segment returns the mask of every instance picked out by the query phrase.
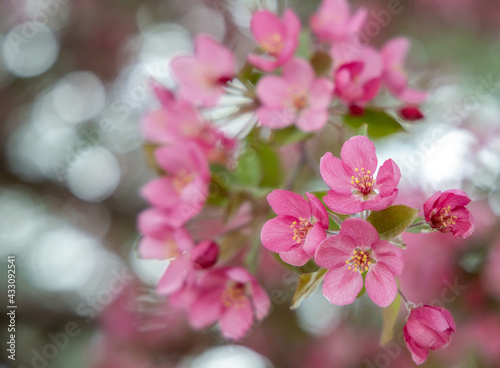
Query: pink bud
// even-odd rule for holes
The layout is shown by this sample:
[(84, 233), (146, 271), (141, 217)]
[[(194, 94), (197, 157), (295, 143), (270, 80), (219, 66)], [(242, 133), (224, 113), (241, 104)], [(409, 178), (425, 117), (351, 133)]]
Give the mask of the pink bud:
[(426, 305), (421, 305), (411, 310), (403, 331), (406, 345), (411, 353), (413, 361), (417, 364), (422, 364), (427, 358), (428, 350), (439, 350), (443, 349), (449, 345), (451, 340), (451, 335), (456, 329), (455, 323), (450, 312), (443, 308)]
[(196, 269), (207, 269), (213, 266), (217, 261), (219, 253), (219, 247), (214, 241), (210, 240), (203, 241), (194, 248), (191, 253), (191, 260), (193, 264)]
[(399, 111), (399, 115), (405, 120), (410, 121), (415, 121), (423, 119), (424, 117), (423, 113), (417, 108), (415, 107), (404, 107)]

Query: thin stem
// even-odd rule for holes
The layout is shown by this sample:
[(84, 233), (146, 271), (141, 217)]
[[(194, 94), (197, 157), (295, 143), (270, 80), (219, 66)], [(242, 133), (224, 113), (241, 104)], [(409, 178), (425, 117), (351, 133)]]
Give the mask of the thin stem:
[(412, 228), (421, 226), (426, 224), (428, 223), (424, 220), (420, 221), (414, 224), (412, 224), (409, 226), (408, 227), (408, 228)]
[(406, 307), (408, 311), (411, 311), (411, 309), (415, 308), (416, 305), (412, 302), (408, 300), (399, 288), (398, 287), (398, 291), (401, 296), (405, 302)]
[(333, 213), (329, 212), (328, 212), (329, 217), (334, 220), (335, 223), (340, 227), (341, 227), (342, 221), (343, 220)]

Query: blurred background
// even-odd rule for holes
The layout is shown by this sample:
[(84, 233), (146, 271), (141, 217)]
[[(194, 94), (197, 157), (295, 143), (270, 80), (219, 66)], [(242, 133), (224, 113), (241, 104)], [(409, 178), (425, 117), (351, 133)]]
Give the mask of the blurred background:
[[(267, 252), (260, 252), (259, 277), (274, 302), (270, 316), (240, 344), (227, 344), (215, 331), (191, 332), (183, 313), (169, 308), (168, 302), (156, 297), (152, 288), (168, 263), (137, 258), (134, 247), (137, 237), (135, 215), (147, 205), (138, 195), (138, 188), (155, 175), (146, 163), (139, 126), (141, 116), (156, 103), (148, 86), (151, 77), (170, 87), (174, 83), (167, 64), (174, 55), (191, 52), (193, 35), (205, 31), (235, 50), (241, 66), (247, 53), (254, 48), (248, 29), (251, 12), (257, 8), (282, 9), (285, 3), (271, 0), (4, 0), (0, 1), (0, 292), (3, 306), (7, 303), (7, 255), (16, 255), (17, 362), (7, 360), (8, 320), (2, 311), (0, 366), (69, 368), (214, 367), (262, 368), (267, 367), (414, 367), (406, 348), (396, 340), (383, 348), (378, 345), (381, 322), (380, 311), (366, 297), (343, 309), (331, 305), (317, 292), (295, 312), (288, 309), (298, 278), (277, 264)], [(465, 240), (453, 240), (450, 234), (405, 234), (408, 249), (405, 253), (406, 269), (399, 282), (411, 301), (444, 306), (452, 312), (459, 327), (448, 350), (433, 352), (424, 367), (500, 367), (500, 3), (495, 0), (373, 0), (352, 2), (353, 7), (365, 6), (371, 9), (368, 20), (378, 24), (371, 40), (376, 47), (401, 34), (413, 40), (408, 62), (412, 84), (431, 92), (423, 108), (427, 119), (409, 127), (411, 134), (401, 134), (376, 142), (380, 161), (393, 157), (404, 175), (399, 202), (421, 208), (423, 201), (439, 189), (462, 188), (475, 200), (470, 208), (476, 218), (476, 234)], [(320, 1), (295, 0), (288, 3), (306, 23)], [(338, 152), (343, 140), (334, 129), (326, 131), (331, 152)], [(402, 309), (395, 333), (399, 336), (407, 312)], [(398, 3), (398, 14), (387, 12), (391, 3)], [(317, 185), (303, 180), (305, 189)]]

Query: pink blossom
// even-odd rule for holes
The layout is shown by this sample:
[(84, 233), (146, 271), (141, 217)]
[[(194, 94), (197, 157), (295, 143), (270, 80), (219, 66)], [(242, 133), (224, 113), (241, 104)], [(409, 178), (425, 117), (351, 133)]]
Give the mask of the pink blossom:
[(179, 227), (187, 221), (198, 214), (202, 208), (208, 195), (208, 186), (210, 179), (210, 172), (206, 158), (197, 146), (193, 144), (181, 144), (160, 148), (155, 151), (155, 157), (160, 167), (165, 171), (166, 175), (157, 179), (152, 180), (142, 188), (142, 195), (154, 206), (162, 210), (164, 216), (169, 220), (171, 227)]
[(366, 19), (367, 15), (366, 9), (359, 9), (351, 18), (349, 3), (345, 0), (323, 0), (316, 14), (311, 17), (311, 28), (320, 41), (335, 42), (347, 41), (352, 40), (361, 29)]
[(254, 321), (260, 321), (267, 315), (270, 305), (269, 297), (253, 275), (243, 268), (237, 267), (213, 269), (198, 281), (198, 292), (189, 308), (189, 319), (192, 326), (197, 329), (205, 328), (219, 321), (219, 326), (224, 337), (233, 340), (241, 339), (247, 332)]
[(141, 127), (143, 135), (148, 142), (166, 145), (177, 144), (181, 142), (187, 143), (192, 142), (196, 144), (203, 152), (207, 157), (210, 162), (218, 162), (225, 163), (236, 147), (236, 140), (226, 137), (223, 132), (218, 129), (210, 122), (201, 116), (193, 105), (185, 100), (177, 99), (167, 90), (158, 86), (154, 86), (155, 92), (162, 104), (162, 108), (146, 114), (142, 121)]
[(181, 86), (181, 96), (186, 99), (203, 106), (212, 106), (216, 104), (220, 97), (224, 92), (224, 87), (226, 83), (234, 78), (236, 71), (236, 65), (233, 53), (227, 48), (208, 35), (199, 35), (195, 40), (195, 49), (194, 56), (180, 56), (173, 59), (170, 65), (174, 74)]
[(261, 240), (264, 246), (268, 249), (279, 254), (282, 260), (287, 263), (298, 266), (304, 265), (314, 254), (319, 244), (325, 239), (329, 221), (326, 210), (319, 199), (310, 193), (306, 193), (308, 201), (298, 194), (284, 190), (274, 190), (266, 197), (274, 212), (279, 216), (266, 222), (262, 230), (261, 236)]
[(293, 56), (298, 45), (298, 38), (301, 26), (299, 19), (291, 9), (286, 9), (282, 20), (276, 15), (266, 10), (258, 11), (254, 14), (251, 20), (251, 31), (253, 36), (258, 43), (264, 54), (261, 55), (253, 54), (248, 55), (248, 62), (260, 69), (266, 72), (270, 72), (288, 62)]
[(173, 260), (168, 266), (157, 285), (157, 293), (164, 295), (178, 294), (173, 299), (186, 298), (188, 294), (192, 292), (195, 284), (200, 276), (200, 271), (208, 269), (215, 265), (217, 261), (219, 253), (219, 247), (213, 240), (205, 240), (201, 242), (189, 252), (185, 252)]
[(163, 211), (155, 208), (151, 208), (140, 213), (138, 217), (138, 227), (143, 236), (139, 242), (137, 250), (140, 257), (150, 259), (165, 259), (176, 258), (184, 252), (190, 251), (193, 247), (193, 242), (188, 232), (183, 228), (175, 228), (170, 225), (169, 216)]
[(325, 203), (332, 211), (343, 214), (352, 214), (368, 210), (380, 211), (388, 207), (396, 199), (398, 192), (397, 186), (401, 176), (399, 168), (392, 159), (387, 159), (380, 168), (376, 177), (374, 175), (377, 168), (377, 160), (374, 144), (367, 138), (363, 136), (355, 136), (345, 142), (341, 150), (341, 160), (328, 152), (322, 157), (320, 164), (320, 170), (324, 181), (331, 189), (323, 199)]
[(318, 246), (315, 257), (316, 263), (322, 267), (329, 269), (325, 276), (323, 287), (323, 295), (334, 305), (346, 305), (353, 302), (363, 287), (363, 273), (365, 273), (365, 288), (370, 298), (380, 307), (387, 307), (395, 299), (397, 292), (397, 284), (394, 276), (402, 273), (404, 263), (400, 250), (386, 241), (380, 239), (378, 234), (374, 227), (366, 221), (358, 218), (349, 218), (342, 223), (339, 235), (328, 237)]
[(428, 350), (441, 350), (448, 346), (451, 340), (451, 335), (456, 329), (455, 323), (450, 312), (443, 308), (426, 305), (421, 305), (412, 309), (403, 330), (405, 342), (412, 356), (413, 361), (417, 364), (422, 364), (427, 358)]
[(362, 49), (344, 50), (342, 44), (333, 46), (330, 53), (335, 63), (334, 70), (335, 94), (345, 103), (349, 105), (357, 105), (364, 106), (368, 102), (375, 98), (379, 91), (381, 82), (382, 72), (382, 59), (379, 53), (374, 49), (370, 47), (363, 47)]
[(282, 76), (267, 76), (261, 79), (257, 86), (256, 92), (262, 105), (257, 111), (258, 116), (262, 125), (275, 129), (284, 128), (294, 123), (302, 130), (308, 132), (317, 131), (324, 127), (328, 118), (328, 108), (331, 98), (332, 84), (325, 78), (316, 78), (312, 66), (306, 60), (295, 58), (284, 66)]
[(445, 233), (452, 231), (454, 238), (460, 237), (465, 238), (472, 234), (474, 227), (474, 220), (471, 213), (464, 206), (468, 204), (471, 200), (466, 193), (460, 190), (449, 190), (442, 192), (438, 192), (428, 199), (424, 204), (424, 210), (425, 218), (431, 227)]
[(387, 42), (382, 48), (381, 53), (384, 65), (383, 77), (383, 81), (392, 95), (401, 100), (407, 103), (416, 104), (420, 104), (426, 99), (427, 95), (425, 92), (408, 88), (408, 78), (406, 72), (403, 67), (408, 50), (410, 46), (409, 40), (403, 37), (398, 37)]

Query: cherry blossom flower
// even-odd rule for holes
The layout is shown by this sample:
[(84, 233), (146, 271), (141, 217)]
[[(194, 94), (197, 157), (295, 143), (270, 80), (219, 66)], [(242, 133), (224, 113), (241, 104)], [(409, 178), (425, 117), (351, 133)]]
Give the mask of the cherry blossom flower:
[(210, 171), (205, 157), (198, 147), (193, 144), (180, 144), (160, 148), (155, 151), (155, 157), (160, 167), (165, 171), (167, 175), (151, 181), (142, 188), (142, 195), (154, 206), (162, 210), (170, 223), (171, 227), (179, 227), (200, 212), (204, 204), (208, 194), (208, 184), (210, 180)]
[(429, 350), (441, 350), (448, 346), (451, 340), (451, 335), (456, 329), (455, 323), (450, 312), (443, 308), (426, 305), (421, 305), (412, 309), (403, 330), (405, 342), (412, 356), (413, 361), (417, 364), (422, 364), (427, 358)]
[(251, 327), (253, 322), (262, 320), (267, 314), (270, 306), (269, 296), (259, 284), (255, 277), (246, 270), (240, 267), (216, 268), (201, 277), (197, 285), (197, 294), (189, 308), (189, 319), (192, 326), (197, 329), (205, 328), (218, 321), (223, 336), (228, 339), (235, 340), (241, 339)]
[(165, 259), (176, 258), (184, 252), (190, 251), (193, 247), (193, 242), (188, 232), (183, 228), (177, 228), (170, 226), (169, 217), (164, 211), (154, 208), (150, 208), (140, 213), (138, 217), (138, 227), (143, 236), (139, 242), (137, 250), (140, 257), (150, 259)]
[(370, 47), (363, 47), (362, 49), (348, 50), (343, 49), (343, 44), (332, 46), (330, 53), (334, 61), (334, 71), (335, 93), (346, 105), (355, 105), (364, 106), (368, 102), (374, 99), (378, 93), (380, 88), (383, 68), (382, 59), (379, 53), (374, 49)]
[(323, 199), (325, 203), (332, 211), (343, 214), (352, 214), (368, 210), (380, 211), (392, 204), (398, 193), (397, 186), (401, 176), (399, 168), (392, 159), (387, 159), (380, 168), (376, 177), (374, 175), (377, 168), (377, 160), (374, 144), (367, 138), (363, 136), (355, 136), (345, 142), (341, 150), (341, 160), (328, 152), (322, 158), (320, 164), (320, 170), (324, 181), (331, 189)]
[(413, 104), (420, 104), (426, 99), (427, 95), (424, 91), (417, 90), (408, 88), (408, 78), (403, 66), (410, 45), (409, 40), (403, 37), (398, 37), (387, 42), (383, 47), (381, 51), (384, 66), (383, 77), (383, 81), (387, 87), (390, 93), (400, 100)]
[(317, 249), (315, 257), (316, 263), (322, 267), (329, 269), (325, 276), (323, 287), (323, 295), (334, 305), (346, 305), (353, 302), (363, 287), (363, 274), (365, 274), (365, 286), (367, 294), (379, 307), (386, 307), (392, 303), (397, 293), (397, 286), (395, 275), (402, 274), (404, 263), (400, 250), (386, 241), (380, 239), (378, 234), (374, 227), (366, 221), (358, 218), (350, 218), (343, 221), (339, 234), (326, 238)]
[(460, 190), (449, 190), (442, 192), (438, 192), (428, 199), (424, 204), (424, 210), (425, 218), (431, 227), (445, 233), (452, 231), (454, 238), (460, 237), (465, 238), (471, 235), (474, 230), (474, 220), (471, 213), (464, 206), (468, 204), (471, 200), (466, 193)]
[(262, 104), (257, 113), (262, 125), (275, 129), (283, 128), (295, 123), (299, 129), (308, 132), (317, 131), (323, 128), (328, 118), (328, 106), (331, 99), (332, 83), (325, 78), (316, 78), (311, 65), (306, 60), (295, 58), (284, 66), (282, 76), (265, 76), (257, 85), (256, 92)]
[(366, 9), (360, 8), (351, 18), (349, 3), (345, 0), (323, 0), (316, 14), (311, 17), (311, 28), (320, 41), (333, 42), (337, 42), (348, 41), (354, 38), (365, 22), (367, 15)]
[(266, 222), (262, 230), (261, 239), (264, 246), (268, 249), (279, 254), (282, 260), (287, 263), (298, 266), (304, 265), (313, 256), (319, 244), (325, 239), (329, 221), (326, 210), (319, 199), (310, 193), (306, 193), (308, 201), (298, 194), (284, 190), (275, 190), (266, 197), (274, 212), (279, 216)]
[(284, 13), (282, 20), (277, 15), (266, 10), (258, 11), (254, 14), (251, 20), (251, 31), (253, 36), (258, 43), (264, 54), (261, 55), (253, 54), (248, 55), (248, 62), (258, 68), (266, 72), (270, 72), (283, 65), (289, 61), (293, 56), (298, 45), (298, 38), (301, 26), (299, 19), (292, 10), (288, 9)]
[(212, 106), (216, 104), (220, 97), (224, 92), (224, 87), (226, 83), (234, 78), (236, 71), (236, 63), (233, 53), (227, 48), (208, 35), (203, 34), (198, 36), (195, 40), (195, 49), (194, 56), (179, 56), (173, 59), (170, 66), (174, 75), (182, 87), (180, 93), (183, 98), (194, 102), (203, 106)]

